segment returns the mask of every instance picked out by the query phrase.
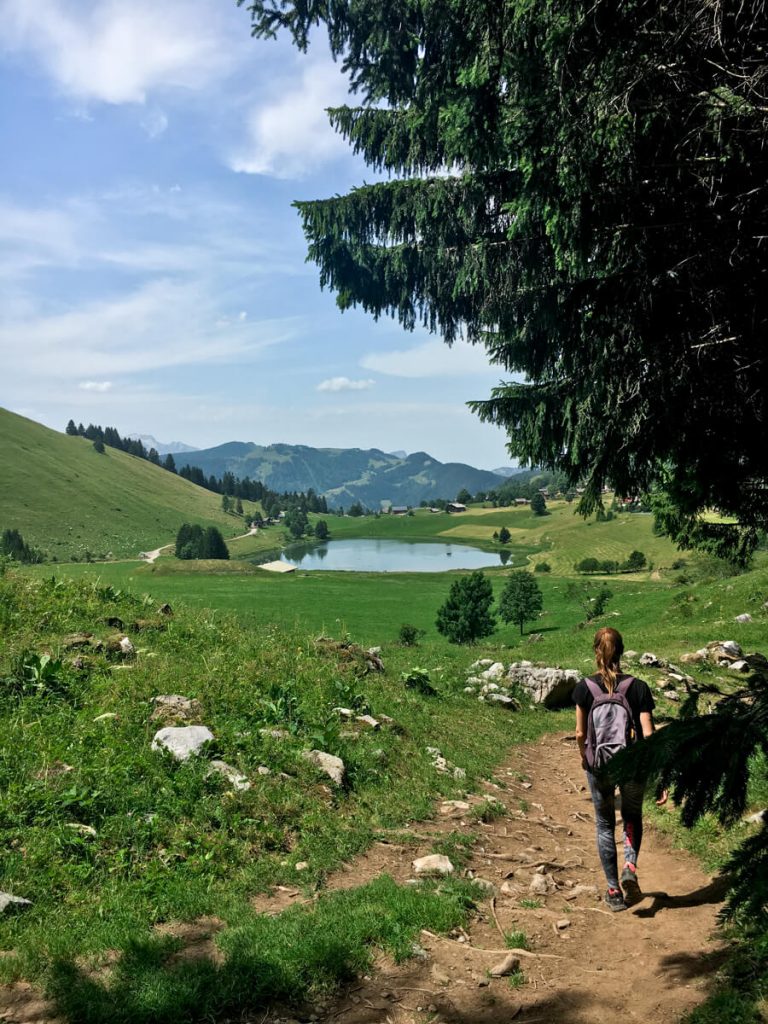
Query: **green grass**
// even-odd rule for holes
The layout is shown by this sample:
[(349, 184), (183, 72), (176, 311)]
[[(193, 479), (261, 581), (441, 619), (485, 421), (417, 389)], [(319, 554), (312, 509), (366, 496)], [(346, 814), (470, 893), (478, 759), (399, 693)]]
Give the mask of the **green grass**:
[[(138, 1019), (176, 1020), (172, 1005), (216, 1006), (222, 990), (239, 1006), (244, 975), (262, 963), (263, 928), (250, 910), (249, 897), (276, 883), (321, 889), (328, 873), (368, 846), (377, 832), (431, 815), (437, 796), (454, 797), (486, 778), (510, 743), (528, 741), (560, 723), (560, 716), (541, 712), (505, 713), (462, 693), (463, 681), (474, 651), (418, 653), (440, 695), (427, 698), (403, 686), (399, 674), (414, 666), (414, 651), (384, 644), (386, 674), (358, 677), (350, 666), (299, 632), (206, 610), (179, 609), (169, 621), (157, 613), (158, 598), (141, 598), (103, 581), (42, 578), (8, 572), (0, 581), (0, 720), (10, 741), (0, 751), (0, 823), (3, 837), (0, 888), (34, 900), (31, 909), (3, 922), (3, 947), (16, 953), (0, 960), (3, 979), (23, 976), (42, 984), (75, 1020)], [(215, 740), (203, 757), (180, 765), (149, 748), (157, 725), (150, 721), (151, 697), (160, 693), (178, 693), (198, 699)], [(169, 950), (150, 930), (155, 923), (213, 913), (227, 921), (227, 967), (219, 975), (210, 964), (174, 975), (166, 969)], [(76, 663), (63, 638), (83, 628), (107, 641), (120, 618), (139, 651), (128, 667), (105, 652), (86, 651)], [(334, 706), (364, 707), (393, 716), (398, 728), (346, 736)], [(314, 746), (344, 758), (348, 785), (333, 792), (301, 754)], [(111, 949), (124, 953), (114, 986), (103, 992), (80, 964)], [(301, 954), (305, 982), (345, 976), (318, 937), (322, 971), (309, 947)], [(221, 757), (254, 782), (251, 790), (235, 793), (206, 769), (212, 757)], [(437, 745), (449, 760), (467, 770), (466, 782), (435, 774), (425, 747)], [(466, 855), (467, 836), (452, 833), (441, 846), (459, 864)], [(38, 688), (22, 670), (47, 653), (53, 659)], [(404, 936), (432, 919), (415, 910), (400, 927)], [(349, 938), (355, 952), (337, 962), (369, 956), (368, 939)], [(268, 972), (265, 984), (275, 999), (283, 992), (281, 980)], [(259, 730), (277, 725), (288, 731), (286, 740), (267, 737)], [(385, 900), (398, 921), (400, 895)], [(299, 877), (293, 866), (302, 859), (310, 865)], [(115, 999), (128, 1016), (112, 1018)], [(273, 775), (258, 776), (258, 765), (269, 765)], [(228, 945), (240, 927), (243, 945)], [(387, 917), (375, 908), (368, 918)]]
[(3, 485), (0, 489), (0, 529), (17, 528), (26, 541), (44, 552), (49, 560), (67, 561), (74, 558), (137, 557), (140, 551), (153, 549), (172, 542), (183, 520), (221, 528), (225, 538), (245, 532), (243, 518), (222, 512), (220, 497), (143, 460), (108, 447), (103, 455), (96, 452), (90, 440), (64, 435), (0, 408), (0, 447), (3, 453)]

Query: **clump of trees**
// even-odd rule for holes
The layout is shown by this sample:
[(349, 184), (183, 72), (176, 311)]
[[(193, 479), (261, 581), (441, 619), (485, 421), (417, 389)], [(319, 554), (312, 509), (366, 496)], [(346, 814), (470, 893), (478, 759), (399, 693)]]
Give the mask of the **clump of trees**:
[(229, 551), (221, 533), (216, 527), (210, 526), (204, 529), (200, 525), (184, 523), (178, 530), (175, 545), (175, 554), (177, 558), (185, 560), (196, 559), (206, 559), (229, 560)]
[(649, 565), (645, 553), (634, 549), (623, 563), (616, 560), (600, 560), (591, 556), (581, 560), (574, 565), (575, 571), (581, 574), (612, 574), (624, 572), (634, 572), (641, 571)]
[(530, 501), (530, 508), (534, 515), (540, 516), (544, 516), (549, 514), (544, 496), (540, 491), (537, 491), (532, 494)]
[(4, 529), (0, 537), (0, 556), (5, 556), (22, 563), (31, 564), (37, 564), (43, 562), (44, 556), (42, 552), (27, 543), (16, 528)]

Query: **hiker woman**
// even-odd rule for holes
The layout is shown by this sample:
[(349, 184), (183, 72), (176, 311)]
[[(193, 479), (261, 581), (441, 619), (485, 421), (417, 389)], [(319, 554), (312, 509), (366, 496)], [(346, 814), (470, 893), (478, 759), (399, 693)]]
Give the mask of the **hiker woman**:
[[(579, 682), (572, 693), (576, 707), (576, 736), (595, 811), (597, 848), (608, 886), (605, 901), (613, 911), (622, 911), (642, 897), (637, 877), (637, 861), (643, 833), (642, 809), (645, 781), (626, 781), (619, 784), (623, 826), (624, 866), (619, 880), (615, 834), (615, 784), (606, 781), (597, 774), (614, 753), (638, 739), (649, 737), (654, 730), (652, 712), (656, 703), (646, 682), (621, 673), (620, 660), (624, 649), (621, 634), (613, 628), (605, 627), (597, 631), (594, 640), (597, 674)], [(663, 791), (658, 802), (663, 804), (668, 797)]]

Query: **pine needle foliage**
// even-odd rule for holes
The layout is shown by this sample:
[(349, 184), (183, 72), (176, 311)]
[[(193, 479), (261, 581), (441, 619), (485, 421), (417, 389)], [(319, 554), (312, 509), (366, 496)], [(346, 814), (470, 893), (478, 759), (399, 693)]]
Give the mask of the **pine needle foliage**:
[[(765, 1), (633, 0), (620, 4), (518, 0), (243, 0), (251, 10), (253, 35), (270, 38), (285, 30), (306, 51), (312, 29), (322, 26), (361, 103), (329, 110), (331, 124), (384, 180), (330, 199), (296, 203), (322, 285), (335, 291), (339, 307), (361, 306), (376, 317), (391, 314), (408, 330), (422, 325), (451, 342), (460, 336), (485, 345), (491, 361), (512, 377), (485, 399), (470, 403), (481, 418), (508, 431), (510, 454), (526, 463), (562, 470), (572, 484), (583, 482), (582, 512), (594, 510), (607, 480), (624, 496), (661, 489), (660, 523), (678, 542), (746, 562), (767, 522), (768, 447), (763, 442), (768, 403), (768, 366), (764, 342), (768, 312), (764, 243), (768, 233), (765, 139), (768, 126), (768, 20)], [(711, 525), (700, 514), (713, 505), (736, 518), (734, 523)]]

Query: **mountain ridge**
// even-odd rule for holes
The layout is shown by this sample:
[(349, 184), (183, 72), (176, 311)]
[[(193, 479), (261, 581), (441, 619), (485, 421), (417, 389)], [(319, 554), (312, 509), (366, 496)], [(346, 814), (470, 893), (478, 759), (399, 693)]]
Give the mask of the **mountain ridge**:
[(311, 488), (336, 508), (358, 502), (369, 507), (375, 507), (385, 500), (397, 505), (418, 505), (421, 501), (440, 498), (453, 499), (463, 488), (473, 494), (500, 486), (508, 478), (504, 475), (456, 462), (442, 463), (424, 451), (417, 451), (402, 457), (400, 452), (389, 453), (377, 448), (317, 448), (307, 445), (290, 445), (283, 443), (260, 445), (250, 442), (231, 441), (221, 445), (188, 453), (178, 463), (197, 467), (208, 476), (223, 477), (225, 473), (260, 481), (274, 491), (306, 491)]

